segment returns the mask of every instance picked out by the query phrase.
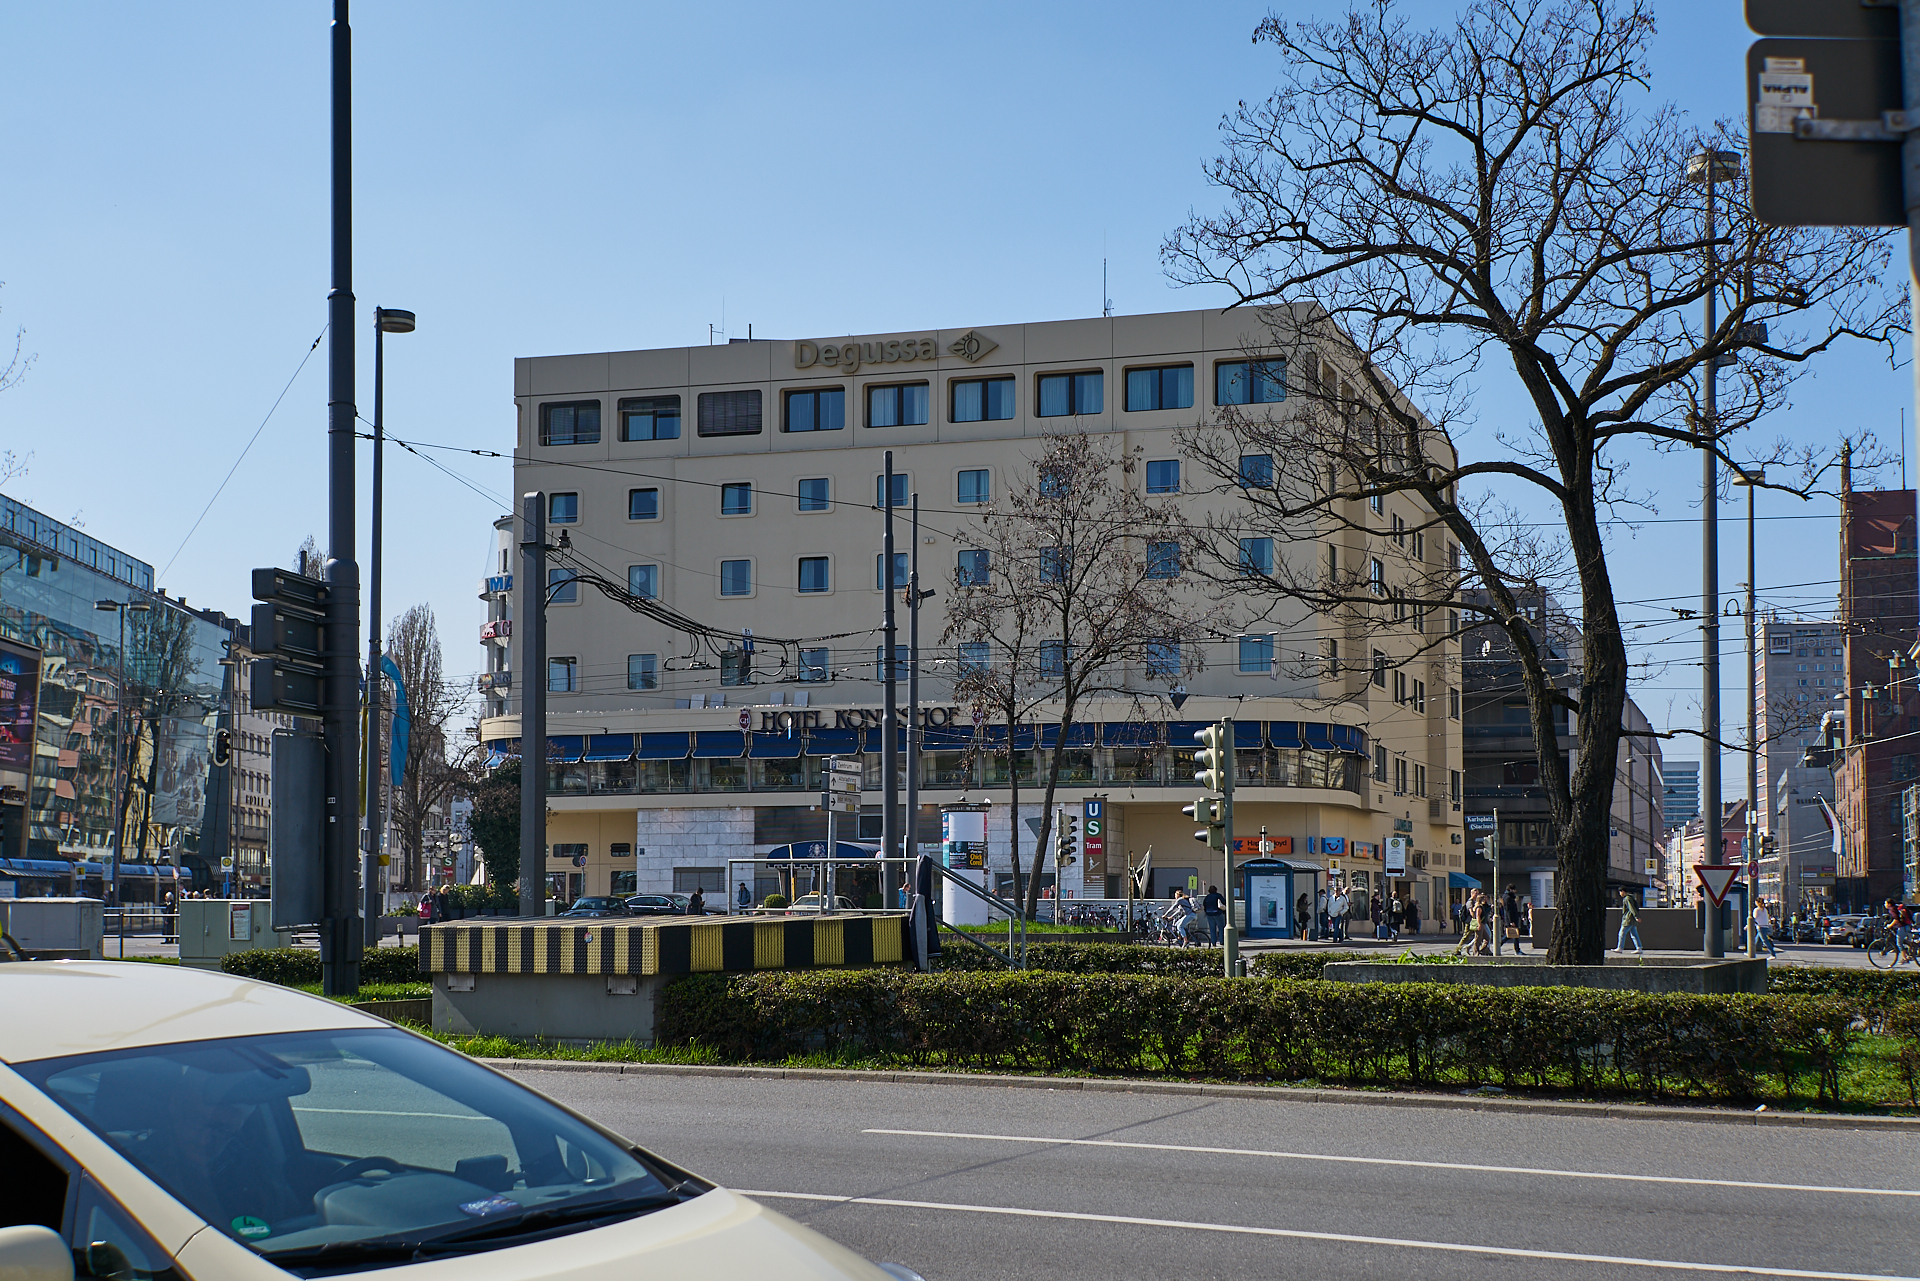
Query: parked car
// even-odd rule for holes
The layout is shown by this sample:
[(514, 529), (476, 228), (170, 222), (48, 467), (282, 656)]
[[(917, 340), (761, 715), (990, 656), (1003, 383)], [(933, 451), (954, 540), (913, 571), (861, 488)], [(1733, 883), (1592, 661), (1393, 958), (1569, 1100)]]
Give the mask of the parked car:
[[(819, 912), (822, 897), (820, 893), (816, 892), (800, 896), (787, 909), (788, 913)], [(835, 895), (833, 910), (851, 911), (855, 906), (853, 899), (844, 895)]]
[[(368, 1013), (271, 983), (184, 967), (95, 962), (12, 962), (0, 960), (0, 1140), (7, 1157), (10, 1226), (0, 1230), (0, 1276), (70, 1281), (77, 1277), (262, 1281), (364, 1275), (390, 1281), (461, 1275), (538, 1281), (633, 1274), (664, 1281), (733, 1277), (788, 1281), (888, 1281), (913, 1275), (896, 1264), (883, 1270), (814, 1231), (661, 1159), (505, 1074)], [(482, 1124), (447, 1126), (450, 1113)]]
[(641, 916), (687, 915), (688, 900), (690, 896), (665, 894), (643, 894), (626, 898), (625, 904), (628, 914)]
[(624, 916), (631, 915), (624, 900), (618, 897), (600, 896), (587, 896), (576, 900), (568, 910), (560, 915), (568, 917), (596, 917)]
[(1857, 926), (1868, 918), (1859, 914), (1842, 914), (1831, 916), (1827, 920), (1823, 942), (1830, 945), (1853, 942), (1853, 933)]

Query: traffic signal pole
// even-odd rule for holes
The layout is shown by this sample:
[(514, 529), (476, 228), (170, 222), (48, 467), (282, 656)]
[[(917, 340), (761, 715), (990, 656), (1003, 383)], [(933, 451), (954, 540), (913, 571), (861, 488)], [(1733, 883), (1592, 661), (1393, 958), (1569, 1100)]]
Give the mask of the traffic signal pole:
[(352, 290), (351, 38), (348, 0), (334, 0), (331, 33), (331, 286), (328, 298), (329, 373), (328, 384), (328, 558), (323, 572), (327, 586), (324, 731), (326, 754), (325, 829), (321, 846), (323, 919), (320, 937), (323, 993), (329, 996), (353, 995), (359, 991), (359, 965), (364, 935), (358, 899), (358, 696), (359, 586), (355, 547), (355, 451), (356, 437), (354, 300)]
[(1234, 721), (1230, 718), (1221, 722), (1224, 757), (1221, 820), (1224, 829), (1222, 890), (1226, 915), (1224, 933), (1223, 964), (1225, 977), (1234, 977), (1238, 971), (1237, 936), (1232, 907), (1233, 897), (1231, 858), (1233, 846), (1233, 795), (1237, 765)]
[(521, 749), (520, 910), (522, 917), (543, 917), (546, 911), (546, 800), (547, 772), (546, 721), (547, 667), (545, 613), (548, 592), (545, 537), (546, 492), (531, 491), (523, 495), (520, 528), (521, 575), (519, 616), (515, 622), (520, 663)]

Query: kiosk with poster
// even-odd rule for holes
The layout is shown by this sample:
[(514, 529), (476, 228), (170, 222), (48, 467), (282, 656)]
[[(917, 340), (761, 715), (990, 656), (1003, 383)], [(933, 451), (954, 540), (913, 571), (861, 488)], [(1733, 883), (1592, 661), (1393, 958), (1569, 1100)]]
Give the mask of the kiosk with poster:
[[(1262, 858), (1248, 861), (1239, 868), (1247, 911), (1245, 935), (1252, 938), (1284, 938), (1293, 936), (1295, 925), (1295, 901), (1298, 893), (1305, 892), (1311, 903), (1317, 891), (1318, 869), (1298, 867), (1281, 860)], [(1306, 883), (1296, 889), (1296, 876), (1304, 878)]]

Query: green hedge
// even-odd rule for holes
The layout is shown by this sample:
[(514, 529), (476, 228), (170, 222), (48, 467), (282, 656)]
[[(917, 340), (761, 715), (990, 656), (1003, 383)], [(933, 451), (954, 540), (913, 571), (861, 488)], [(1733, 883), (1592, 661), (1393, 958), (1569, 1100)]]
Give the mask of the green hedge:
[[(282, 948), (229, 953), (222, 958), (221, 968), (228, 973), (290, 986), (321, 982), (321, 960), (317, 951)], [(361, 963), (361, 982), (366, 983), (417, 983), (421, 981), (418, 948), (366, 948)]]
[[(1034, 943), (1028, 947), (1028, 969), (1053, 973), (1183, 975), (1202, 977), (1221, 975), (1223, 964), (1220, 948), (1187, 948), (1101, 943)], [(1367, 959), (1357, 954), (1336, 952), (1279, 951), (1256, 954), (1249, 963), (1250, 975), (1272, 978), (1318, 979), (1329, 962)], [(947, 937), (942, 940), (942, 952), (934, 968), (944, 972), (1005, 972), (1004, 965), (976, 949)], [(1003, 948), (1004, 936), (983, 940)]]
[(1920, 972), (1911, 969), (1891, 971), (1830, 967), (1775, 966), (1769, 970), (1769, 993), (1796, 994), (1840, 997), (1856, 1003), (1872, 1022), (1880, 1023), (1900, 1004), (1920, 1001)]
[(1049, 1073), (1146, 1074), (1249, 1080), (1335, 1080), (1387, 1086), (1497, 1085), (1742, 1101), (1756, 1097), (1765, 1082), (1790, 1100), (1797, 1092), (1837, 1101), (1842, 1064), (1858, 1035), (1851, 1007), (1840, 998), (1809, 996), (1661, 996), (1567, 988), (1505, 989), (1428, 984), (1357, 984), (1052, 972), (923, 974), (875, 969), (688, 976), (663, 989), (657, 1027), (661, 1046), (700, 1044), (731, 1061), (774, 1061), (820, 1051), (855, 1060)]

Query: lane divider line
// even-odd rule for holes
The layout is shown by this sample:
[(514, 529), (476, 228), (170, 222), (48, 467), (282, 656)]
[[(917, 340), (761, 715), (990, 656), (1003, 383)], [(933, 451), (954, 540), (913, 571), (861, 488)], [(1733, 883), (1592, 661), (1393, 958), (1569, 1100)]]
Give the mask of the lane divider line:
[(1327, 1154), (1130, 1141), (871, 1128), (861, 1133), (886, 1136), (958, 1139), (1045, 1145), (1080, 1146), (1226, 1155), (1381, 1166), (1677, 1185), (1724, 1187), (1751, 1190), (1920, 1198), (1920, 1190), (1714, 1179), (1697, 1177), (1633, 1174)]
[(984, 1214), (1244, 1235), (1561, 1262), (1575, 1262), (1661, 1270), (1666, 1273), (1685, 1272), (1795, 1279), (1799, 1281), (1920, 1281), (1917, 1277), (1880, 1273), (1860, 1273), (1806, 1270), (1754, 1265), (1708, 1263), (1360, 1235), (1354, 1234), (1151, 1218), (1132, 1216), (884, 1198), (759, 1190), (732, 1189), (746, 1197)]

